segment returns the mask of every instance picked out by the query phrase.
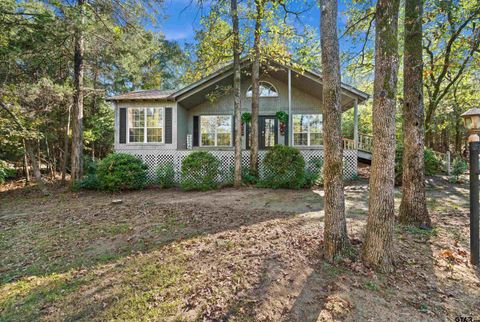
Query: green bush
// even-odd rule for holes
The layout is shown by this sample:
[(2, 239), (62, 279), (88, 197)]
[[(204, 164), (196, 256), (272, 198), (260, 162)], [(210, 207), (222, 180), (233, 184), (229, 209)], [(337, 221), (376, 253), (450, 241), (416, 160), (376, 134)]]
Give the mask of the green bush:
[(170, 188), (174, 186), (175, 173), (173, 164), (171, 162), (163, 164), (162, 164), (158, 166), (156, 170), (157, 182), (161, 188)]
[(143, 161), (132, 155), (124, 153), (113, 153), (108, 155), (98, 163), (97, 170), (97, 176), (100, 189), (114, 191), (136, 189), (141, 189), (145, 187), (147, 176), (147, 171), (148, 167), (143, 162)]
[(0, 160), (0, 184), (4, 183), (7, 179), (12, 179), (16, 177), (17, 173), (16, 174), (16, 169), (8, 167), (8, 166), (7, 162)]
[(265, 176), (258, 184), (261, 187), (266, 187), (275, 189), (280, 188), (287, 188), (298, 189), (304, 186), (305, 182), (305, 162), (303, 157), (298, 149), (292, 147), (280, 145), (277, 145), (268, 151), (263, 161)]
[(182, 162), (181, 175), (182, 173), (181, 186), (183, 190), (199, 190), (203, 191), (218, 188), (218, 180), (220, 161), (215, 156), (208, 152), (204, 151), (196, 151), (187, 156)]
[(450, 182), (454, 183), (458, 183), (460, 180), (460, 176), (466, 172), (468, 168), (467, 162), (463, 159), (461, 158), (455, 158), (452, 164), (452, 168)]
[(318, 185), (322, 185), (323, 183), (323, 159), (321, 158), (312, 158), (308, 163), (307, 169), (305, 171), (305, 179), (304, 186), (305, 188), (309, 188)]
[(84, 159), (84, 179), (74, 182), (74, 190), (86, 189), (89, 190), (96, 190), (100, 189), (100, 184), (97, 175), (97, 170), (98, 162), (89, 157)]
[[(442, 160), (436, 156), (432, 149), (424, 149), (424, 156), (425, 176), (431, 176), (442, 172)], [(401, 182), (403, 171), (402, 163), (403, 157), (403, 146), (399, 145), (396, 150), (395, 165), (395, 176), (396, 182)]]

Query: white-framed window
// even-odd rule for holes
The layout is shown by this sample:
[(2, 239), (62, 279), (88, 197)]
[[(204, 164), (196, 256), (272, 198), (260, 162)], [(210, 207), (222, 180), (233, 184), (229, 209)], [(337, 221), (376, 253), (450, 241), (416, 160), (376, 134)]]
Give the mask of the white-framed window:
[(128, 108), (128, 143), (164, 143), (164, 107), (149, 107), (147, 108)]
[(201, 115), (200, 118), (200, 146), (232, 146), (232, 115)]
[[(278, 92), (276, 88), (270, 83), (263, 81), (261, 81), (259, 85), (259, 96), (262, 97), (278, 97)], [(252, 86), (250, 86), (247, 91), (246, 93), (246, 97), (252, 97)]]
[(294, 145), (301, 146), (314, 146), (323, 144), (323, 137), (322, 133), (323, 121), (322, 114), (293, 114), (293, 141)]

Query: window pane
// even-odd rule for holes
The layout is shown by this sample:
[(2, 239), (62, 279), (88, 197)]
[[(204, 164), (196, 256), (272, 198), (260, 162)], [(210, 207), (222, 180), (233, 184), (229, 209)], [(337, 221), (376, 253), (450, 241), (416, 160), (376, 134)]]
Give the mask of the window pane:
[(293, 129), (294, 133), (306, 133), (308, 132), (308, 128), (309, 116), (307, 115), (294, 115), (293, 118)]
[(275, 144), (275, 120), (273, 119), (267, 118), (269, 119), (265, 119), (265, 135), (264, 133), (265, 141), (265, 147), (273, 147)]
[(322, 122), (321, 115), (317, 115), (311, 115), (310, 126), (310, 132), (313, 133), (321, 133), (322, 131)]
[(130, 128), (129, 131), (129, 142), (144, 142), (144, 129), (142, 128)]
[(231, 117), (229, 116), (218, 116), (217, 119), (217, 133), (231, 133), (232, 129), (231, 128)]
[(310, 136), (310, 145), (321, 145), (323, 144), (322, 133), (311, 133)]
[(129, 128), (133, 128), (144, 127), (144, 109), (133, 108), (129, 108), (128, 110), (129, 114), (128, 118), (129, 124)]
[(202, 116), (200, 117), (201, 121), (201, 133), (215, 133), (216, 123), (216, 117), (214, 116)]
[(229, 146), (230, 144), (230, 140), (231, 134), (229, 133), (218, 133), (217, 136), (217, 145), (220, 146)]
[(161, 108), (148, 108), (146, 109), (147, 113), (147, 127), (163, 127), (163, 109)]
[(307, 133), (294, 133), (294, 145), (307, 145), (307, 142), (308, 138)]
[(210, 134), (206, 133), (202, 133), (201, 136), (201, 142), (202, 146), (214, 146), (215, 142), (214, 140), (215, 136), (215, 134), (213, 133)]
[(147, 131), (147, 142), (162, 142), (163, 131), (162, 128), (148, 128)]

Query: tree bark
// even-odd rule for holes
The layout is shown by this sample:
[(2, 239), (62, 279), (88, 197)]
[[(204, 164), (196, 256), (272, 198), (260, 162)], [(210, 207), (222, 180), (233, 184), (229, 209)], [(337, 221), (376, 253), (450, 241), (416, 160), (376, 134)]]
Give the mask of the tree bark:
[(341, 127), (342, 108), (340, 103), (341, 87), (341, 82), (338, 39), (337, 34), (337, 24), (338, 4), (337, 0), (322, 0), (320, 13), (321, 17), (321, 44), (323, 87), (323, 107), (324, 125), (323, 129), (325, 158), (324, 168), (325, 212), (324, 245), (326, 259), (332, 261), (343, 252), (349, 243), (347, 233), (345, 213), (345, 204), (343, 178), (343, 151)]
[(24, 163), (25, 180), (25, 185), (28, 186), (30, 182), (30, 176), (28, 160), (27, 153), (26, 144), (24, 139), (22, 140), (24, 152), (23, 164)]
[(424, 170), (424, 117), (423, 94), (422, 20), (423, 10), (423, 0), (405, 0), (405, 12), (404, 59), (404, 98), (403, 111), (404, 117), (403, 128), (404, 146), (402, 162), (403, 171), (402, 178), (402, 197), (399, 214), (399, 221), (404, 224), (417, 226), (424, 225), (430, 227), (431, 221), (428, 212), (426, 201)]
[(78, 0), (77, 4), (81, 16), (80, 21), (80, 25), (76, 26), (75, 37), (74, 71), (74, 86), (75, 90), (73, 108), (72, 138), (71, 161), (71, 177), (70, 181), (71, 185), (77, 180), (81, 179), (83, 172), (83, 99), (84, 95), (83, 91), (84, 73), (84, 40), (83, 29), (85, 10), (84, 0)]
[(252, 102), (251, 125), (251, 129), (250, 133), (251, 137), (250, 156), (250, 173), (253, 175), (258, 176), (258, 149), (259, 151), (258, 132), (259, 106), (259, 90), (260, 58), (261, 25), (263, 17), (263, 0), (255, 0), (256, 11), (254, 35), (254, 55), (252, 65)]
[(362, 257), (365, 263), (375, 269), (385, 272), (393, 270), (394, 257), (393, 252), (394, 224), (395, 217), (394, 206), (394, 182), (395, 176), (394, 172), (395, 158), (395, 126), (396, 92), (398, 68), (398, 26), (399, 0), (378, 0), (376, 7), (375, 70), (373, 108), (373, 145), (371, 175), (369, 185), (370, 196), (369, 201), (369, 212)]
[(242, 183), (242, 164), (241, 135), (242, 131), (241, 124), (241, 79), (240, 56), (239, 24), (238, 17), (237, 0), (231, 0), (231, 11), (233, 30), (233, 52), (234, 62), (233, 66), (234, 70), (234, 82), (233, 86), (234, 94), (234, 113), (235, 131), (234, 135), (235, 145), (235, 154), (234, 159), (235, 164), (234, 175), (234, 187), (240, 187)]
[(62, 181), (65, 182), (66, 178), (66, 174), (67, 162), (69, 155), (69, 135), (70, 131), (71, 115), (71, 111), (72, 107), (73, 106), (69, 105), (68, 110), (67, 122), (65, 132), (64, 145), (64, 149), (62, 161)]

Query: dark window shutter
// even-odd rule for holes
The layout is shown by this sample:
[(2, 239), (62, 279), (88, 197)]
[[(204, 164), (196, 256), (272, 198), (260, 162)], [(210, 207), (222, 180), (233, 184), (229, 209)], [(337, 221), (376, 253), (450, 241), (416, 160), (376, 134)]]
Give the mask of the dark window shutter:
[(172, 142), (172, 108), (165, 108), (165, 143), (167, 144), (171, 144)]
[(193, 146), (199, 146), (199, 116), (193, 116)]
[(248, 121), (246, 124), (245, 139), (246, 137), (246, 148), (247, 150), (250, 149), (250, 138), (249, 140), (250, 132), (250, 124)]
[(119, 111), (119, 143), (126, 143), (126, 137), (127, 133), (126, 133), (127, 113), (127, 109), (125, 108), (120, 108)]

